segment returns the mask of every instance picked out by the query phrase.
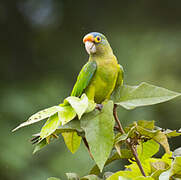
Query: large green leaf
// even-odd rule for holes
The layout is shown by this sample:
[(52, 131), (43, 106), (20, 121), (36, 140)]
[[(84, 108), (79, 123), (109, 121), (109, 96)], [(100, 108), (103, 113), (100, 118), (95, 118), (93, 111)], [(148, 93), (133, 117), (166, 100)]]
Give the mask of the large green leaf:
[(78, 136), (76, 131), (71, 131), (73, 132), (63, 132), (62, 135), (64, 139), (66, 145), (69, 150), (73, 153), (75, 153), (78, 149), (80, 145), (81, 141), (82, 138), (79, 136)]
[(81, 126), (84, 130), (85, 132), (85, 136), (88, 142), (90, 149), (91, 152), (96, 163), (102, 172), (105, 163), (108, 158), (113, 146), (114, 140), (114, 133), (113, 129), (115, 123), (113, 115), (113, 103), (112, 101), (108, 101), (104, 106), (100, 113), (100, 110), (96, 110), (83, 116), (81, 120)]
[[(131, 150), (125, 149), (120, 149), (120, 155), (116, 152), (106, 161), (105, 166), (111, 163), (116, 160), (122, 159), (126, 158), (124, 159), (129, 159), (133, 157), (132, 152), (131, 154)], [(100, 171), (98, 166), (96, 165), (91, 169), (90, 174), (92, 174), (99, 175)]]
[(137, 107), (151, 105), (161, 103), (172, 99), (181, 95), (181, 94), (173, 91), (168, 90), (164, 88), (158, 87), (144, 82), (137, 86), (132, 86), (124, 85), (115, 89), (111, 96), (111, 99), (117, 104), (127, 109), (132, 109)]
[(57, 112), (58, 112), (60, 107), (58, 106), (54, 106), (49, 108), (48, 108), (38, 112), (30, 117), (28, 120), (20, 124), (19, 126), (12, 130), (12, 131), (16, 131), (18, 129), (22, 127), (27, 126), (34, 123), (38, 122), (44, 119), (48, 118)]

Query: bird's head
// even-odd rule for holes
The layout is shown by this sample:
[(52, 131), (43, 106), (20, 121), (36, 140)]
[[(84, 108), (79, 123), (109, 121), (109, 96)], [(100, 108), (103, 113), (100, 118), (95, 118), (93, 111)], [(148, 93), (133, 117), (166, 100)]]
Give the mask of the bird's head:
[(112, 53), (112, 50), (109, 44), (109, 43), (104, 35), (100, 33), (96, 32), (92, 32), (90, 33), (85, 36), (84, 35), (83, 42), (85, 45), (86, 50), (88, 54), (93, 55), (104, 55), (110, 53)]

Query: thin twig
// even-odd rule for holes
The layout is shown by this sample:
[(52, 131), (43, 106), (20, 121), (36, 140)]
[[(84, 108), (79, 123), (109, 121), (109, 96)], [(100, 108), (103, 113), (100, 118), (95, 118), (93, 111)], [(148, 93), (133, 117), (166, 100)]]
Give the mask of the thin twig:
[[(134, 143), (132, 143), (130, 138), (126, 140), (126, 142), (129, 146), (132, 152), (134, 157), (135, 157), (136, 162), (142, 174), (142, 175), (146, 177), (145, 173), (141, 164), (140, 160), (139, 160), (136, 148), (136, 144), (135, 146)], [(117, 105), (115, 104), (114, 106), (113, 113), (115, 120), (119, 128), (119, 130), (123, 135), (125, 132), (119, 120), (117, 113)]]

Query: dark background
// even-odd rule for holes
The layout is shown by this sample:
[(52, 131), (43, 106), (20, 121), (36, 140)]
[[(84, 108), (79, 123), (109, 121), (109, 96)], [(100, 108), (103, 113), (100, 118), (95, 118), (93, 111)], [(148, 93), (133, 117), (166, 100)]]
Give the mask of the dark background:
[[(87, 61), (88, 57), (85, 51), (82, 41), (83, 36), (89, 32), (96, 31), (104, 33), (107, 37), (119, 61), (123, 66), (125, 71), (125, 83), (131, 85), (136, 85), (143, 81), (180, 92), (181, 86), (181, 0), (172, 1), (168, 0), (136, 0), (118, 1), (58, 0), (1, 0), (0, 5), (0, 179), (5, 180), (21, 179), (22, 180), (45, 180), (51, 176), (65, 178), (64, 174), (67, 172), (75, 172), (82, 176), (88, 173), (89, 168), (94, 164), (89, 157), (86, 149), (82, 146), (74, 156), (66, 148), (61, 138), (37, 154), (32, 155), (33, 148), (29, 140), (32, 134), (39, 132), (42, 123), (21, 129), (15, 133), (11, 133), (11, 130), (20, 123), (26, 120), (29, 116), (37, 111), (57, 104), (70, 94), (77, 75), (83, 65)], [(155, 120), (157, 125), (162, 127), (171, 129), (180, 128), (181, 123), (180, 114), (181, 99), (178, 98), (170, 102), (143, 108), (138, 108), (131, 111), (120, 109), (120, 119), (124, 125), (136, 120), (144, 119), (149, 120)], [(180, 137), (170, 140), (172, 150), (181, 145)], [(111, 167), (117, 170), (122, 168), (121, 161)]]

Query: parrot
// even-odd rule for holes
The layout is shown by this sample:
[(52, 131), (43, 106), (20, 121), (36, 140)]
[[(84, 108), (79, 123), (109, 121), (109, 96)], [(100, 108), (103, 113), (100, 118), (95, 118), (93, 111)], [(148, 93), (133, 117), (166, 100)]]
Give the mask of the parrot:
[(83, 41), (84, 45), (85, 43), (85, 48), (89, 56), (88, 62), (84, 65), (79, 74), (76, 82), (71, 93), (71, 97), (72, 96), (80, 97), (83, 93), (85, 93), (89, 100), (93, 100), (96, 104), (101, 104), (105, 101), (109, 99), (113, 91), (117, 86), (121, 86), (123, 83), (123, 73), (124, 75), (123, 67), (119, 64), (107, 39), (102, 33), (96, 32), (91, 32), (84, 36)]
[[(88, 61), (83, 67), (80, 72), (78, 76), (75, 84), (72, 89), (71, 96), (80, 98), (84, 93), (90, 101), (92, 101), (96, 104), (96, 108), (101, 111), (103, 107), (104, 102), (110, 99), (110, 97), (115, 88), (119, 86), (122, 86), (123, 82), (123, 76), (124, 74), (123, 67), (119, 64), (107, 39), (102, 33), (96, 32), (91, 32), (84, 36), (83, 41), (86, 50), (89, 55)], [(32, 140), (32, 144), (39, 143), (41, 138), (39, 133)], [(65, 108), (69, 107), (68, 101), (65, 99), (64, 103), (58, 105), (64, 109)], [(12, 131), (14, 131), (24, 126), (29, 125), (29, 120), (21, 124)], [(33, 118), (36, 123), (38, 118), (42, 120), (39, 112), (35, 114)], [(46, 137), (48, 143), (51, 136), (56, 137), (55, 132)], [(45, 110), (40, 113), (46, 112)], [(69, 132), (70, 134), (75, 132)]]

